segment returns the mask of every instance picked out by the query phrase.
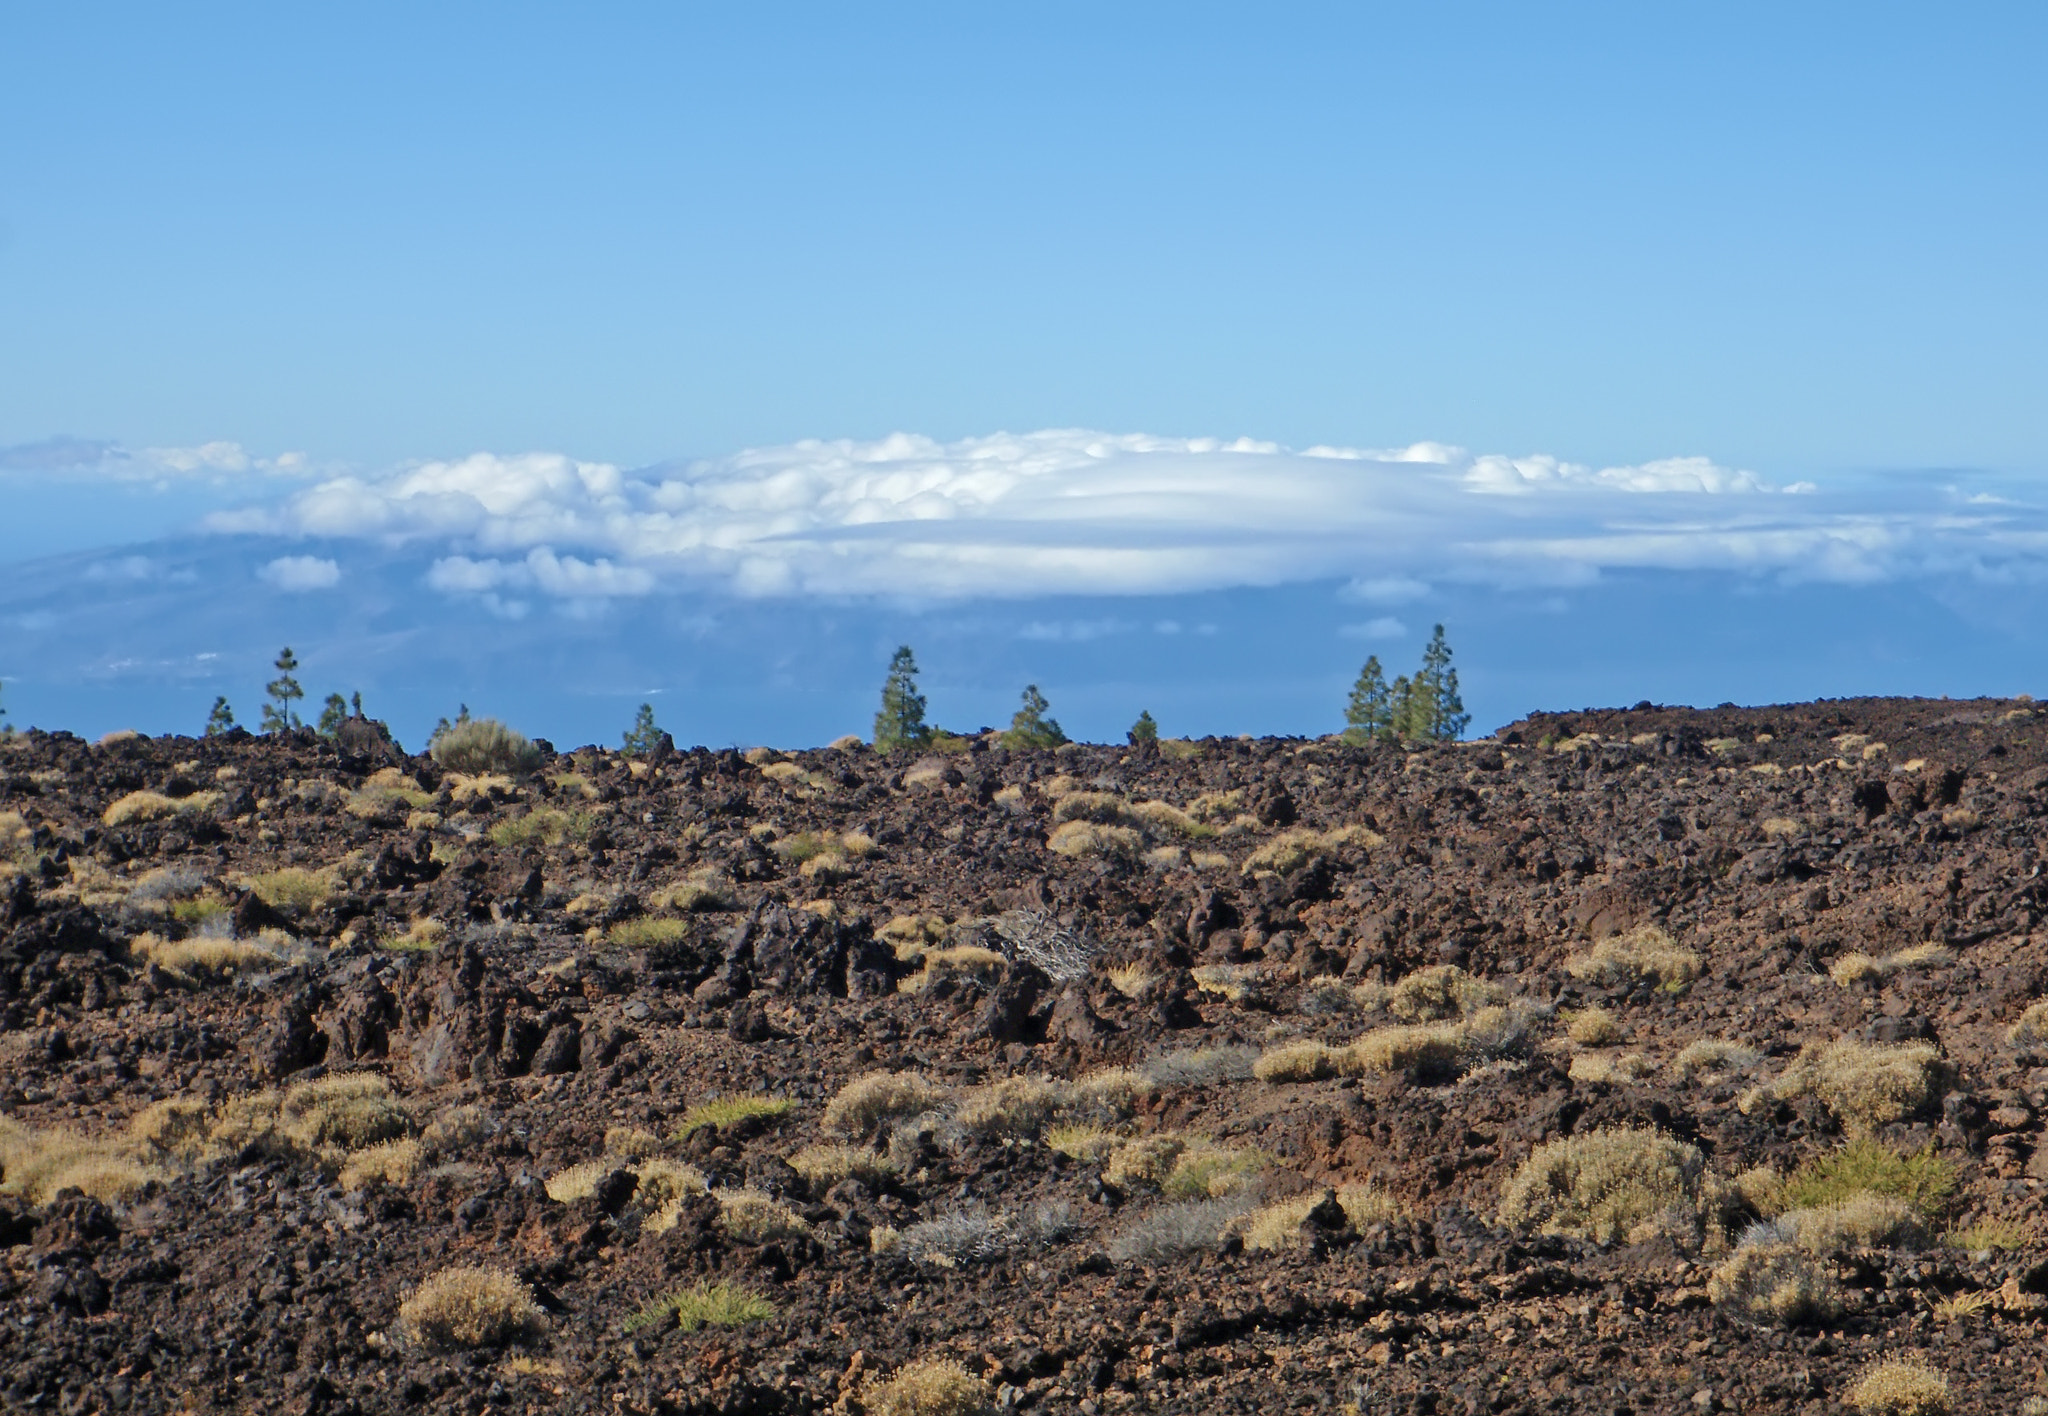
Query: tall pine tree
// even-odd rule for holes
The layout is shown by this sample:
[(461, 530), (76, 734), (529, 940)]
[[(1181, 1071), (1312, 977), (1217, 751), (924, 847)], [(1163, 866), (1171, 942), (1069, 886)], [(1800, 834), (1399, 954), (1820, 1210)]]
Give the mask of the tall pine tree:
[(1456, 669), (1451, 666), (1452, 652), (1447, 643), (1443, 624), (1436, 624), (1411, 690), (1411, 735), (1422, 739), (1448, 742), (1460, 739), (1470, 722), (1470, 715), (1464, 711)]
[(916, 678), (918, 670), (911, 647), (899, 646), (892, 659), (882, 692), (881, 706), (874, 723), (873, 744), (877, 751), (887, 752), (926, 746), (933, 734), (925, 721), (926, 700), (918, 690)]

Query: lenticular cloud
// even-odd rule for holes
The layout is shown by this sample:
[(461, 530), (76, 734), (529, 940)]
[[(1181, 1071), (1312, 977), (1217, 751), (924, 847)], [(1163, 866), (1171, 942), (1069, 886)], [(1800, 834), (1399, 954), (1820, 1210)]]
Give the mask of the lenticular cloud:
[(630, 472), (557, 454), (489, 455), (324, 481), (272, 508), (217, 516), (215, 530), (438, 543), (446, 551), (429, 583), (446, 594), (489, 594), (510, 584), (583, 599), (648, 593), (662, 584), (718, 586), (747, 595), (887, 595), (929, 599), (1188, 591), (1348, 576), (1361, 584), (1417, 584), (1443, 578), (1515, 583), (1584, 581), (1613, 568), (1713, 568), (1851, 580), (1890, 575), (1928, 539), (1924, 512), (1847, 511), (1698, 456), (1598, 469), (1546, 457), (1477, 456), (1439, 443), (1382, 451), (1062, 430), (942, 442), (903, 433), (875, 441), (810, 441)]

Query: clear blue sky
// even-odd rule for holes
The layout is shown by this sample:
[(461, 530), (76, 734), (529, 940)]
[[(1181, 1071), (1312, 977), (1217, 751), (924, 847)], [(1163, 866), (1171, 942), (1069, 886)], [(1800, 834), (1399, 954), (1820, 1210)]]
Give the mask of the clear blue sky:
[[(1844, 587), (1877, 585), (1955, 615), (1990, 582), (2033, 605), (2032, 520), (1927, 549), (1958, 482), (2026, 509), (2046, 467), (2048, 12), (2037, 6), (531, 6), (79, 5), (0, 9), (0, 470), (15, 510), (0, 535), (17, 587), (0, 593), (0, 667), (17, 720), (186, 714), (185, 696), (123, 675), (172, 603), (87, 561), (29, 571), (33, 557), (172, 539), (229, 583), (271, 587), (201, 653), (250, 656), (312, 595), (349, 593), (352, 547), (385, 549), (391, 527), (287, 514), (195, 536), (208, 510), (277, 506), (336, 475), (373, 485), (423, 461), (542, 451), (623, 469), (735, 464), (740, 450), (913, 432), (940, 443), (1067, 428), (1386, 450), (1422, 441), (1607, 470), (1698, 456), (1774, 489), (1815, 482), (1836, 530), (1883, 512), (1907, 549), (1799, 592), (1804, 553), (1592, 557), (1576, 584), (1701, 571), (1735, 623), (1766, 589), (1787, 622), (1837, 635)], [(689, 620), (701, 595), (762, 592), (748, 569), (628, 535), (411, 519), (415, 635), (459, 636), (481, 593), (442, 563), (496, 559), (542, 598), (570, 593), (521, 559), (536, 547), (655, 577), (626, 590)], [(1250, 730), (1309, 725), (1375, 622), (1460, 612), (1480, 641), (1529, 600), (1516, 577), (1385, 553), (1303, 557), (1333, 611), (1300, 650), (1331, 662), (1293, 704), (1245, 710)], [(1859, 659), (1828, 670), (1736, 650), (1697, 669), (1710, 698), (1859, 690)], [(872, 594), (876, 580), (832, 581), (843, 548), (784, 564), (774, 612), (810, 633), (826, 594)], [(19, 606), (70, 573), (123, 589), (121, 625)], [(1249, 594), (1276, 581), (1270, 560), (1198, 575), (1147, 571), (1132, 594)], [(1380, 568), (1433, 588), (1395, 615), (1361, 612), (1333, 591)], [(1937, 628), (1886, 685), (1937, 691), (1971, 677)], [(1094, 569), (1069, 582), (1042, 557), (1009, 600), (1115, 591)], [(301, 554), (335, 562), (337, 581), (250, 580), (250, 567)], [(1186, 519), (1119, 507), (1116, 534), (1176, 545)], [(1992, 638), (1977, 678), (2032, 674), (2033, 649)], [(1486, 707), (1501, 717), (1565, 689), (1510, 675)], [(1639, 513), (1586, 502), (1568, 529), (1612, 535)], [(1413, 538), (1463, 535), (1461, 502), (1410, 523)], [(957, 608), (989, 597), (971, 580), (919, 590)], [(1627, 683), (1627, 656), (1586, 666), (1587, 684)], [(735, 703), (716, 725), (741, 738), (764, 710)], [(1701, 513), (1666, 497), (1649, 516), (1666, 530)], [(531, 649), (563, 623), (539, 610), (521, 621)], [(620, 603), (583, 593), (579, 634)], [(989, 682), (1044, 669), (1021, 650)], [(645, 517), (683, 493), (632, 492)]]

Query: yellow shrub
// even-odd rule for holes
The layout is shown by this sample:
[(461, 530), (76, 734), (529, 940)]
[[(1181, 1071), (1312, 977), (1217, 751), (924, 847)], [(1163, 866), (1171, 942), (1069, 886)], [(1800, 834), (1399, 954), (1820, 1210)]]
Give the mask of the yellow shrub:
[[(1247, 1250), (1269, 1251), (1290, 1247), (1300, 1242), (1302, 1223), (1325, 1197), (1324, 1191), (1312, 1191), (1270, 1204), (1233, 1222), (1229, 1229), (1239, 1234)], [(1335, 1195), (1352, 1229), (1362, 1229), (1373, 1223), (1399, 1218), (1401, 1210), (1393, 1200), (1366, 1186), (1353, 1184), (1336, 1187)]]
[(1051, 1127), (1046, 1133), (1045, 1140), (1048, 1147), (1085, 1164), (1098, 1164), (1105, 1160), (1121, 1143), (1121, 1138), (1113, 1132), (1098, 1126), (1085, 1124), (1070, 1124)]
[(1598, 942), (1589, 952), (1568, 957), (1565, 968), (1573, 977), (1606, 983), (1651, 984), (1667, 992), (1680, 992), (1699, 976), (1702, 961), (1697, 953), (1676, 944), (1667, 933), (1653, 925), (1645, 925)]
[(473, 1347), (492, 1346), (523, 1335), (538, 1326), (542, 1315), (527, 1286), (505, 1270), (459, 1265), (439, 1271), (426, 1280), (400, 1306), (400, 1322), (415, 1340), (434, 1346)]
[(1921, 1363), (1902, 1361), (1882, 1361), (1865, 1372), (1846, 1394), (1848, 1402), (1867, 1416), (1940, 1416), (1951, 1408), (1947, 1378)]
[(1308, 1082), (1322, 1080), (1344, 1074), (1351, 1066), (1350, 1049), (1333, 1047), (1314, 1040), (1300, 1040), (1279, 1045), (1264, 1052), (1254, 1063), (1253, 1074), (1258, 1080), (1277, 1083)]
[(1708, 1292), (1712, 1302), (1752, 1321), (1786, 1325), (1825, 1322), (1839, 1310), (1839, 1296), (1828, 1270), (1796, 1247), (1781, 1243), (1745, 1243), (1710, 1275)]
[(1118, 826), (1105, 826), (1085, 821), (1068, 821), (1054, 829), (1048, 839), (1048, 848), (1055, 853), (1074, 858), (1094, 856), (1135, 856), (1141, 851), (1145, 839), (1136, 829)]
[(1933, 1045), (1919, 1042), (1893, 1045), (1866, 1043), (1846, 1038), (1823, 1044), (1808, 1044), (1770, 1090), (1780, 1099), (1817, 1095), (1848, 1129), (1866, 1131), (1905, 1118), (1931, 1102), (1941, 1075), (1940, 1053)]
[(1435, 1024), (1398, 1026), (1375, 1029), (1360, 1037), (1350, 1049), (1353, 1067), (1365, 1073), (1410, 1073), (1435, 1074), (1455, 1070), (1465, 1055), (1467, 1044), (1466, 1033), (1456, 1025)]
[(796, 1238), (810, 1233), (810, 1226), (796, 1213), (766, 1194), (748, 1190), (726, 1190), (719, 1192), (720, 1225), (730, 1236), (743, 1242), (761, 1244)]
[(1187, 1145), (1179, 1136), (1162, 1133), (1132, 1140), (1118, 1147), (1109, 1158), (1104, 1170), (1104, 1181), (1121, 1189), (1157, 1190), (1162, 1187)]
[(1443, 964), (1417, 970), (1395, 983), (1386, 1003), (1388, 1010), (1406, 1023), (1424, 1023), (1465, 1016), (1478, 1008), (1499, 1003), (1504, 995), (1498, 986), (1475, 977), (1455, 964)]
[(1688, 1081), (1700, 1072), (1714, 1071), (1741, 1072), (1755, 1066), (1761, 1059), (1760, 1054), (1745, 1046), (1721, 1039), (1701, 1038), (1694, 1041), (1681, 1050), (1673, 1060), (1670, 1069), (1674, 1079), (1681, 1082)]
[(887, 1379), (866, 1384), (859, 1395), (867, 1416), (974, 1416), (988, 1406), (987, 1386), (955, 1361), (928, 1359), (909, 1363)]
[(176, 799), (151, 791), (134, 791), (120, 798), (107, 807), (102, 817), (103, 825), (116, 827), (135, 822), (147, 822), (167, 818), (181, 813), (210, 810), (222, 800), (220, 792), (202, 792)]
[(947, 1100), (951, 1094), (917, 1073), (870, 1072), (848, 1082), (827, 1106), (821, 1121), (826, 1131), (856, 1137), (871, 1135), (891, 1122), (937, 1108)]
[(1561, 1138), (1538, 1146), (1504, 1187), (1501, 1214), (1506, 1224), (1535, 1226), (1547, 1233), (1576, 1234), (1603, 1240), (1621, 1239), (1636, 1225), (1669, 1208), (1696, 1203), (1705, 1166), (1699, 1150), (1649, 1129), (1612, 1129)]
[(344, 1191), (362, 1189), (373, 1183), (388, 1185), (401, 1185), (410, 1181), (418, 1171), (422, 1154), (419, 1142), (409, 1139), (381, 1143), (352, 1153), (339, 1172), (338, 1182)]
[(852, 1178), (872, 1187), (895, 1175), (901, 1169), (890, 1157), (863, 1148), (839, 1145), (812, 1145), (789, 1157), (789, 1164), (818, 1191), (823, 1191), (845, 1179)]
[(1566, 1021), (1567, 1035), (1573, 1042), (1588, 1046), (1608, 1046), (1620, 1040), (1620, 1030), (1615, 1015), (1605, 1008), (1596, 1005), (1585, 1008), (1569, 1015)]

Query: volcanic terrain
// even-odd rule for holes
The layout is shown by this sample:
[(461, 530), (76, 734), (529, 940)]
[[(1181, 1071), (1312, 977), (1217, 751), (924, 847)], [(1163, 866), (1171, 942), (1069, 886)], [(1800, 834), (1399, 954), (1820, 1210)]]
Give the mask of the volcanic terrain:
[(2048, 718), (2029, 701), (1861, 700), (1749, 709), (1636, 708), (1529, 717), (1483, 741), (1424, 747), (1249, 739), (1009, 751), (991, 734), (939, 753), (552, 750), (498, 772), (403, 756), (372, 730), (195, 739), (19, 733), (0, 745), (0, 1409), (26, 1411), (949, 1413), (2047, 1411), (2048, 1254), (2043, 1254), (2048, 1042), (2039, 825), (2048, 812)]

